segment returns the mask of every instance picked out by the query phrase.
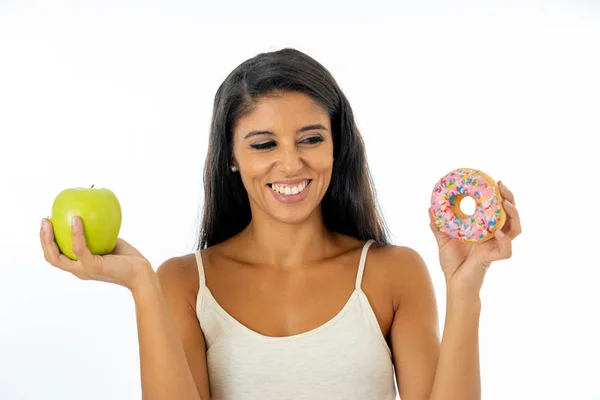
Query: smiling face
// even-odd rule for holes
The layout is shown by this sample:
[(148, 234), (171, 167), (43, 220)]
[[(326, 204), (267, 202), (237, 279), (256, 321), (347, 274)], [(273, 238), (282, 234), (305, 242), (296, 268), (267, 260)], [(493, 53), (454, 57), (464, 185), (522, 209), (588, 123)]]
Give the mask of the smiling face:
[(315, 211), (320, 211), (320, 203), (327, 190), (331, 178), (333, 163), (333, 144), (329, 114), (322, 106), (305, 94), (296, 92), (284, 92), (284, 94), (262, 97), (252, 112), (239, 119), (233, 133), (233, 164), (237, 166), (243, 183), (248, 193), (253, 216), (261, 212), (276, 220), (289, 223), (296, 223), (305, 219)]

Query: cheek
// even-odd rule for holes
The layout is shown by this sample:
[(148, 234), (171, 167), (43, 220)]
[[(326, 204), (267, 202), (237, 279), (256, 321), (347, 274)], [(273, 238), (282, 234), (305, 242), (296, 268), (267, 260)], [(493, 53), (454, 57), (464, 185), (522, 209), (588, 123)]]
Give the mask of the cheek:
[(258, 189), (262, 184), (271, 170), (273, 165), (273, 160), (271, 157), (267, 157), (263, 154), (246, 154), (248, 153), (238, 155), (238, 162), (240, 166), (240, 175), (243, 183), (247, 191), (252, 192)]
[(274, 163), (273, 159), (271, 157), (267, 157), (263, 156), (259, 156), (249, 157), (248, 158), (243, 165), (244, 167), (244, 173), (248, 179), (264, 179), (271, 169)]
[(317, 172), (325, 172), (332, 169), (333, 163), (333, 150), (331, 146), (322, 146), (317, 149), (312, 149), (307, 151), (305, 159), (308, 167), (312, 169)]
[(244, 149), (245, 150), (238, 151), (236, 157), (241, 169), (248, 178), (250, 178), (262, 172), (267, 169), (272, 165), (273, 161), (272, 157), (269, 157), (267, 153), (254, 152)]

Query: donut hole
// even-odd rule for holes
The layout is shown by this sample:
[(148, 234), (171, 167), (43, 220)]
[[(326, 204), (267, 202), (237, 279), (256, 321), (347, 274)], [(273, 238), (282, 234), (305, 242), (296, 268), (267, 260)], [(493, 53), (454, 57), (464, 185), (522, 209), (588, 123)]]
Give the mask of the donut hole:
[(476, 200), (472, 197), (464, 194), (456, 197), (454, 201), (454, 205), (453, 210), (456, 215), (460, 218), (463, 219), (473, 215), (475, 213), (477, 205)]
[(465, 196), (461, 201), (459, 205), (461, 211), (466, 215), (470, 216), (474, 214), (476, 209), (476, 204), (475, 199), (469, 196)]

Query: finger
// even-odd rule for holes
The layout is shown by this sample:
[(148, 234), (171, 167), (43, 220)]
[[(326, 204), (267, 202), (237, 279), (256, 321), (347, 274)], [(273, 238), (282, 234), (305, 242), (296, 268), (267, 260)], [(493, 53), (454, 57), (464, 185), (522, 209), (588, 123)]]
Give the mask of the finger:
[(84, 233), (83, 223), (80, 217), (74, 216), (72, 218), (72, 248), (73, 252), (77, 258), (82, 264), (91, 266), (95, 261), (94, 255), (92, 254), (87, 246), (85, 238)]
[(436, 219), (431, 208), (429, 208), (430, 227), (433, 233), (438, 244), (439, 249), (440, 248), (450, 240), (450, 237), (440, 230), (440, 228), (435, 224)]
[(491, 263), (491, 262), (505, 259), (512, 257), (512, 241), (510, 237), (501, 231), (495, 232), (496, 246), (491, 249), (487, 260)]
[(516, 205), (514, 197), (514, 194), (506, 187), (502, 181), (499, 181), (498, 184), (500, 191), (501, 196), (505, 199), (507, 199), (511, 204)]
[(54, 234), (52, 224), (48, 219), (44, 218), (42, 222), (42, 226), (40, 234), (40, 238), (42, 245), (45, 260), (54, 266), (63, 270), (73, 273), (76, 269), (76, 263), (61, 253), (54, 239)]
[(60, 259), (61, 254), (59, 249), (54, 240), (54, 236), (52, 224), (48, 219), (44, 218), (42, 221), (42, 225), (40, 233), (40, 239), (42, 246), (45, 260), (55, 266), (58, 266)]
[(49, 262), (51, 262), (49, 254), (49, 250), (47, 248), (47, 231), (50, 227), (49, 222), (45, 219), (47, 218), (43, 218), (41, 223), (39, 235), (40, 240), (40, 244), (41, 244), (44, 256), (44, 259)]
[(521, 232), (521, 226), (519, 213), (515, 206), (509, 201), (506, 198), (503, 203), (505, 207), (504, 208), (508, 216), (508, 220), (505, 226), (507, 228), (502, 230), (506, 233), (511, 239), (513, 239), (518, 236)]

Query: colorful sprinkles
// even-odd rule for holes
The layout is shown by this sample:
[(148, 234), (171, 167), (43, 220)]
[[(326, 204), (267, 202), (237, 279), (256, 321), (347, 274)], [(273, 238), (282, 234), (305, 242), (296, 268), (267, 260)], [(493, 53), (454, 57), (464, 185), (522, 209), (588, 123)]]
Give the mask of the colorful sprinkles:
[[(443, 232), (453, 238), (471, 242), (487, 239), (493, 233), (496, 226), (500, 222), (502, 209), (495, 186), (487, 181), (480, 170), (459, 168), (442, 177), (435, 185), (431, 198), (431, 209), (434, 215), (436, 226)], [(459, 208), (460, 202), (466, 196), (472, 197), (476, 204), (475, 212), (468, 216), (462, 213)]]

